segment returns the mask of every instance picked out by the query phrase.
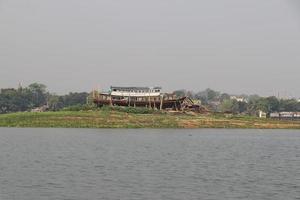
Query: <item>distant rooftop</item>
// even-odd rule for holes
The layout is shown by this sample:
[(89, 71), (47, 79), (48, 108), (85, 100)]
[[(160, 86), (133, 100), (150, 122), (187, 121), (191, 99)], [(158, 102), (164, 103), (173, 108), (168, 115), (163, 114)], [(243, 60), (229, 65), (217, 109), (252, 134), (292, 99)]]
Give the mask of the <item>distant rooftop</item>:
[(157, 90), (155, 89), (160, 90), (163, 88), (161, 87), (125, 87), (115, 86), (111, 86), (111, 90), (115, 89), (118, 90), (148, 90), (152, 89)]

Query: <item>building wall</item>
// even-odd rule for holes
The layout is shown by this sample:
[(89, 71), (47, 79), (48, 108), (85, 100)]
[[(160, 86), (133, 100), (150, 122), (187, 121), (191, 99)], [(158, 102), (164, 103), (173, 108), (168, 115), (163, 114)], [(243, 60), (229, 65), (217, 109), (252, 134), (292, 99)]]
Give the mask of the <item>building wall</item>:
[(159, 92), (147, 92), (149, 93), (141, 92), (128, 92), (116, 91), (112, 91), (111, 94), (113, 96), (123, 96), (130, 97), (128, 96), (133, 97), (140, 97), (159, 96), (162, 94)]

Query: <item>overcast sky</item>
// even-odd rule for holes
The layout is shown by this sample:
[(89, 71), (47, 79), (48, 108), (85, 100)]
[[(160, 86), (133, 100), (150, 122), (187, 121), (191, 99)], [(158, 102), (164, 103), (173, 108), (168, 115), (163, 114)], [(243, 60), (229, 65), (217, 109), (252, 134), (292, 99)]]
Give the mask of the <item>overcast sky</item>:
[(300, 5), (297, 0), (112, 0), (0, 0), (0, 87), (16, 87), (20, 81), (24, 85), (34, 82), (43, 82), (52, 92), (63, 93), (70, 91), (89, 91), (96, 87), (107, 89), (110, 85), (133, 86), (162, 86), (166, 91), (183, 88), (197, 91), (208, 87), (226, 92), (268, 95), (276, 95), (300, 97)]

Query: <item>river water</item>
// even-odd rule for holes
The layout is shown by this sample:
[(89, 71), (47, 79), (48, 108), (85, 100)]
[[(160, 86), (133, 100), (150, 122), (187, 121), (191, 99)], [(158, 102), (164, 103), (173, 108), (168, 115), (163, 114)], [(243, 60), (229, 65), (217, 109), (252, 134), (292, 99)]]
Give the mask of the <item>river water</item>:
[(0, 200), (86, 200), (102, 199), (107, 200), (160, 200), (180, 200), (199, 199), (203, 200), (244, 199), (259, 200), (263, 199), (276, 200), (300, 199), (300, 131), (282, 130), (235, 130), (211, 129), (189, 130), (156, 129), (152, 130), (137, 129), (133, 130), (109, 129), (12, 129), (0, 128)]

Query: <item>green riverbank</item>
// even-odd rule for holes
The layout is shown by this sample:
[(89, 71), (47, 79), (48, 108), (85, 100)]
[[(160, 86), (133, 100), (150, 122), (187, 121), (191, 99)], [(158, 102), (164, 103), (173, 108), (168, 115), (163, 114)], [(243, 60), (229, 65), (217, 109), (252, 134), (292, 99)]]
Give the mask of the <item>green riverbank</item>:
[(228, 117), (220, 115), (210, 115), (171, 113), (151, 113), (145, 114), (133, 113), (111, 110), (100, 110), (96, 111), (65, 111), (55, 112), (33, 113), (28, 112), (7, 114), (0, 115), (0, 127), (47, 127), (70, 128), (248, 128), (271, 129), (300, 129), (300, 121), (282, 121), (243, 116), (243, 117), (234, 116)]

